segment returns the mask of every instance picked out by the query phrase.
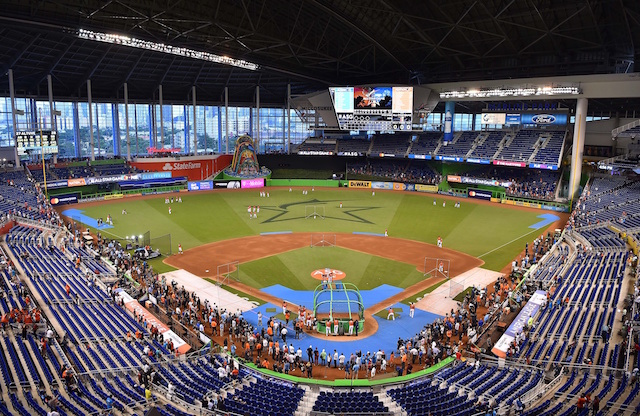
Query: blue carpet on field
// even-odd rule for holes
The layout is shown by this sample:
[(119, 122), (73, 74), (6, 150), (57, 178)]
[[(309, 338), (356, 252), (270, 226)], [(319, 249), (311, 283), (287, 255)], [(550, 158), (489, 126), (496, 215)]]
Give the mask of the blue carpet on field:
[[(297, 305), (302, 305), (309, 309), (313, 309), (313, 291), (299, 291), (291, 289), (281, 285), (274, 285), (269, 287), (261, 289), (264, 292)], [(368, 308), (384, 300), (401, 292), (403, 289), (385, 284), (370, 290), (361, 290), (360, 293), (362, 297), (365, 308)]]
[(547, 226), (560, 219), (560, 217), (556, 215), (546, 213), (548, 214), (542, 214), (537, 216), (537, 218), (541, 218), (543, 220), (536, 223), (534, 224), (529, 226), (528, 228), (534, 229), (538, 229)]
[[(114, 227), (103, 222), (103, 225), (98, 226), (98, 220), (84, 214), (84, 210), (74, 209), (68, 209), (64, 211), (63, 210), (62, 214), (74, 220), (74, 221), (78, 221), (90, 227), (98, 229), (107, 229)], [(106, 217), (102, 219), (106, 221)]]
[[(368, 351), (372, 352), (382, 349), (387, 354), (396, 350), (398, 337), (405, 339), (413, 336), (420, 332), (425, 325), (432, 322), (441, 317), (435, 314), (416, 309), (414, 318), (409, 318), (408, 306), (398, 303), (393, 308), (403, 308), (402, 316), (393, 322), (373, 316), (378, 323), (378, 331), (373, 335), (366, 338), (352, 337), (352, 340), (340, 342), (332, 341), (332, 337), (319, 336), (319, 338), (303, 333), (300, 339), (295, 339), (291, 321), (288, 327), (287, 344), (293, 344), (296, 349), (300, 347), (303, 351), (306, 359), (306, 349), (310, 345), (321, 350), (333, 353), (335, 348), (339, 353), (343, 353), (348, 357), (350, 353), (360, 350), (364, 355)], [(257, 312), (261, 311), (263, 315), (263, 326), (267, 323), (268, 317), (282, 312), (282, 305), (265, 304), (243, 313), (244, 317), (256, 328), (258, 324)], [(269, 308), (275, 308), (276, 312), (265, 312)], [(392, 295), (387, 294), (384, 299)], [(293, 301), (293, 298), (286, 298)]]

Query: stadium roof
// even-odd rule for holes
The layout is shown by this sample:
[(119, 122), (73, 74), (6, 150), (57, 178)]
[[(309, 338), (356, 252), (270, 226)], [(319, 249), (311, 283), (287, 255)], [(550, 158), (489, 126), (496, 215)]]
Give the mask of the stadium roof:
[[(13, 67), (17, 94), (46, 96), (46, 75), (52, 74), (54, 93), (57, 97), (86, 96), (85, 80), (91, 79), (94, 99), (121, 98), (123, 82), (128, 82), (130, 98), (143, 100), (157, 97), (157, 86), (162, 83), (164, 100), (188, 101), (191, 86), (196, 85), (198, 101), (220, 102), (225, 85), (229, 87), (231, 102), (253, 102), (255, 85), (261, 86), (261, 103), (283, 104), (286, 99), (286, 85), (291, 82), (293, 94), (315, 91), (331, 85), (353, 85), (364, 83), (422, 84), (474, 80), (633, 72), (640, 50), (640, 2), (633, 0), (578, 1), (496, 0), (469, 1), (313, 0), (214, 0), (208, 1), (154, 0), (4, 0), (0, 18), (0, 74)], [(114, 34), (241, 59), (259, 65), (256, 71), (191, 58), (78, 38), (79, 29)], [(4, 75), (0, 80), (0, 93), (8, 92), (8, 81)]]

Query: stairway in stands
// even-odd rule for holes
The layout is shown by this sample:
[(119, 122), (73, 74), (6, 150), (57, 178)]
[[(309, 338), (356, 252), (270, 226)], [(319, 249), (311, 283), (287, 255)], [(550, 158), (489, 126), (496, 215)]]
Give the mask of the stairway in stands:
[(304, 416), (308, 415), (312, 411), (314, 403), (315, 403), (319, 395), (319, 389), (315, 386), (300, 385), (305, 391), (304, 395), (299, 403), (298, 407), (295, 412), (293, 416)]

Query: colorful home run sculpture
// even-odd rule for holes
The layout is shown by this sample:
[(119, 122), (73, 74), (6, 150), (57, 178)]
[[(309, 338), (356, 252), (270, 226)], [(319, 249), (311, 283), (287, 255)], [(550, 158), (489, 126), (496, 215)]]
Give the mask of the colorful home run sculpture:
[(268, 176), (271, 172), (264, 167), (261, 168), (258, 163), (253, 139), (247, 135), (243, 135), (237, 138), (235, 149), (231, 165), (225, 169), (224, 173), (229, 176), (243, 178), (252, 178)]

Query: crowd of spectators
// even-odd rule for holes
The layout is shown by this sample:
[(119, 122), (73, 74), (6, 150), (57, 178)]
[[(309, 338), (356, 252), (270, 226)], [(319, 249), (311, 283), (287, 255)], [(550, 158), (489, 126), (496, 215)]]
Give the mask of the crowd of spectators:
[(365, 161), (350, 163), (347, 168), (348, 175), (354, 175), (376, 179), (386, 179), (394, 181), (427, 184), (438, 184), (441, 180), (441, 175), (429, 166), (425, 164), (396, 160), (380, 160), (373, 159)]
[(469, 171), (462, 171), (455, 175), (486, 179), (501, 182), (507, 182), (512, 184), (506, 188), (506, 194), (510, 196), (526, 198), (546, 200), (550, 201), (554, 200), (558, 183), (561, 175), (556, 171), (490, 166), (483, 166)]
[(537, 199), (549, 201), (554, 201), (559, 177), (559, 173), (540, 170), (527, 169), (521, 171), (521, 175), (512, 177), (512, 184), (506, 190), (507, 195), (518, 197)]

